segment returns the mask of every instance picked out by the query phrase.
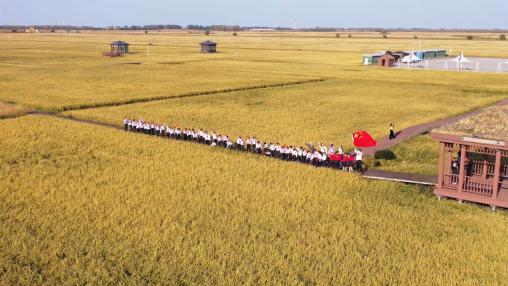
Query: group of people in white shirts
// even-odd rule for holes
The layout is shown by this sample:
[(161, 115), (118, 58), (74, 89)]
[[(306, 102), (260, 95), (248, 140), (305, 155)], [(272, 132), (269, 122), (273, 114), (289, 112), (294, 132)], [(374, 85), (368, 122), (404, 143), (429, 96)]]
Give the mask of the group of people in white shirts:
[(277, 143), (263, 143), (253, 136), (244, 138), (240, 136), (233, 142), (229, 136), (200, 129), (201, 130), (174, 127), (164, 124), (160, 124), (152, 122), (147, 122), (142, 119), (136, 120), (125, 118), (123, 122), (125, 131), (129, 131), (136, 132), (179, 140), (190, 141), (203, 144), (241, 151), (246, 151), (272, 157), (290, 161), (294, 161), (311, 164), (315, 166), (321, 166), (330, 167), (347, 171), (363, 171), (363, 154), (361, 150), (357, 148), (351, 152), (345, 152), (342, 144), (336, 149), (333, 143), (328, 148), (326, 145), (318, 143), (317, 145), (310, 143), (304, 147), (290, 146)]

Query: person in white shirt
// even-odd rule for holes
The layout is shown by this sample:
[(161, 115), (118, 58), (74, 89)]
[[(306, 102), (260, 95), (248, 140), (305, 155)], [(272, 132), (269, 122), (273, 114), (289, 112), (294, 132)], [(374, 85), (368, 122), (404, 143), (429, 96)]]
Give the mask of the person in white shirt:
[(255, 144), (255, 152), (259, 154), (263, 153), (262, 152), (262, 146), (260, 142), (258, 141), (256, 141)]
[(270, 156), (275, 157), (276, 154), (274, 153), (276, 152), (275, 149), (276, 149), (274, 144), (270, 143), (268, 148), (270, 153)]
[(326, 153), (325, 154), (327, 153), (327, 149), (325, 145), (323, 144), (320, 145), (320, 150), (318, 150), (322, 153)]
[(129, 119), (127, 118), (125, 118), (123, 122), (125, 131), (129, 130), (128, 129)]
[(229, 149), (233, 148), (233, 144), (226, 135), (226, 148)]
[(327, 166), (328, 162), (328, 158), (326, 153), (324, 152), (322, 153), (321, 154), (321, 165), (323, 166)]
[(313, 156), (312, 152), (308, 151), (306, 151), (306, 162), (308, 163), (312, 163)]
[(298, 152), (297, 148), (291, 148), (292, 150), (292, 160), (294, 161), (298, 161)]
[(342, 145), (341, 144), (338, 150), (338, 154), (340, 155), (344, 155), (344, 150)]
[(333, 143), (331, 144), (330, 145), (330, 146), (328, 150), (328, 155), (332, 155), (335, 154), (335, 147)]
[(355, 169), (360, 172), (364, 171), (363, 170), (363, 160), (362, 162), (363, 156), (363, 152), (359, 148), (355, 150)]
[(166, 133), (168, 137), (172, 138), (174, 136), (173, 132), (173, 128), (169, 127), (171, 126), (166, 126)]
[(205, 137), (204, 135), (205, 140), (205, 144), (210, 145), (211, 141), (211, 137), (209, 133), (208, 135), (208, 132), (205, 131)]
[(236, 142), (236, 146), (237, 150), (243, 150), (244, 148), (244, 142), (241, 136), (239, 136)]

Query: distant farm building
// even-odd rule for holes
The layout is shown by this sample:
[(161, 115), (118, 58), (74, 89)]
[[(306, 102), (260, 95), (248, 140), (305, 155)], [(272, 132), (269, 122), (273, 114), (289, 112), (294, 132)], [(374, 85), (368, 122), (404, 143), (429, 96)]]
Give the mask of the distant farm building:
[(396, 57), (389, 52), (386, 53), (378, 59), (378, 66), (387, 67), (392, 67), (395, 65)]
[(363, 60), (364, 65), (377, 65), (378, 63), (379, 58), (385, 54), (385, 52), (379, 52), (372, 54), (368, 55), (364, 55)]
[(421, 60), (444, 58), (447, 56), (446, 49), (435, 49), (431, 50), (408, 51), (386, 52), (377, 52), (373, 54), (368, 54), (363, 56), (363, 65), (379, 65), (379, 59), (387, 53), (389, 53), (396, 58), (395, 61), (396, 62), (401, 59), (408, 55), (413, 54)]
[(121, 41), (116, 41), (112, 43), (111, 44), (111, 53), (122, 54), (130, 53), (129, 52), (129, 45), (127, 42)]
[(201, 48), (201, 52), (204, 53), (216, 53), (217, 51), (216, 46), (217, 48), (217, 43), (209, 40), (205, 41), (200, 43)]
[(492, 208), (499, 207), (508, 208), (508, 106), (491, 108), (479, 114), (436, 130), (431, 134), (432, 138), (440, 143), (439, 173), (438, 182), (434, 190), (435, 194), (440, 197), (454, 198), (460, 201), (467, 201), (490, 205)]

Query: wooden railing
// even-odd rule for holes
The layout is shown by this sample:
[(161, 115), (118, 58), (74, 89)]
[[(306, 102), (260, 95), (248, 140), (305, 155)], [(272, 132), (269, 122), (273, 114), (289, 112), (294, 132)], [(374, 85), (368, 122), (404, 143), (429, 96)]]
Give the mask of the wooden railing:
[(494, 175), (495, 165), (494, 163), (485, 162), (481, 161), (471, 161), (472, 165), (472, 175), (476, 175), (481, 176), (484, 174), (484, 168), (486, 164), (487, 170), (487, 174), (488, 176), (492, 176)]
[(445, 174), (443, 177), (443, 188), (446, 188), (455, 190), (457, 189), (458, 181), (459, 176), (454, 174)]
[(464, 192), (468, 192), (478, 194), (480, 195), (491, 196), (493, 192), (493, 185), (486, 180), (482, 178), (472, 177), (466, 177), (468, 176), (464, 177), (463, 190)]
[[(491, 163), (489, 162), (485, 163), (482, 161), (472, 161), (472, 175), (477, 175), (482, 177), (483, 173), (484, 164), (486, 164), (487, 170), (487, 175), (492, 177), (494, 176), (495, 168), (495, 163)], [(508, 165), (502, 165), (501, 168), (500, 177), (508, 178)]]

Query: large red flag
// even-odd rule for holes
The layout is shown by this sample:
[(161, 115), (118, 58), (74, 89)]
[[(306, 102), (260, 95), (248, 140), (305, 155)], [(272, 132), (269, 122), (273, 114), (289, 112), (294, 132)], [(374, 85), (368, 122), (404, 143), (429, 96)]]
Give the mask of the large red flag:
[(377, 142), (365, 131), (358, 131), (352, 134), (353, 140), (353, 142), (356, 147), (373, 147), (377, 145)]

